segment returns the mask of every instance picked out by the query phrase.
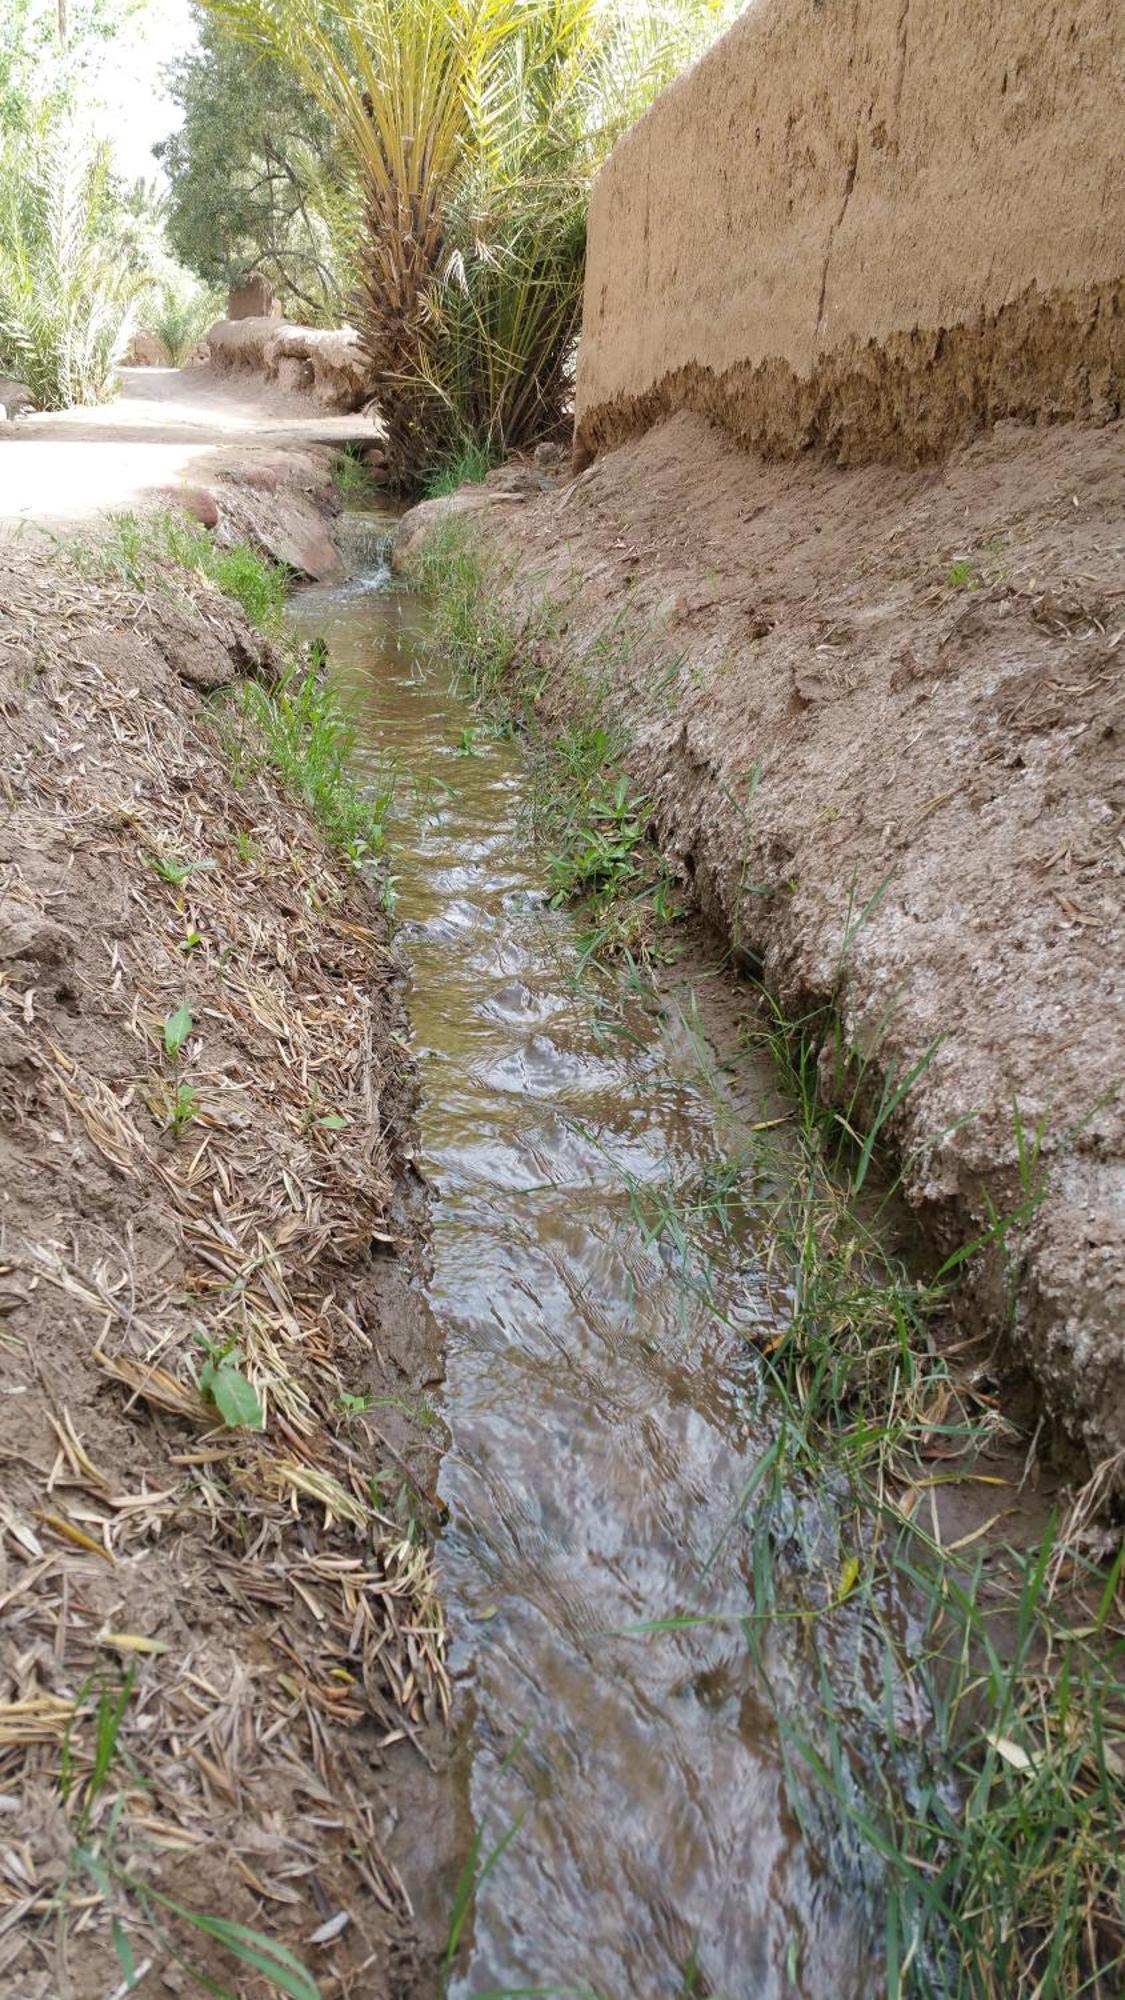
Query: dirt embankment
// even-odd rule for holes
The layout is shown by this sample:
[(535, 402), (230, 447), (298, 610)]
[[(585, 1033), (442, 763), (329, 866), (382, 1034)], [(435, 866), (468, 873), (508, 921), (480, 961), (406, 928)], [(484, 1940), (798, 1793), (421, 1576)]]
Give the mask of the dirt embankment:
[[(516, 617), (550, 601), (549, 698), (565, 716), (600, 698), (628, 729), (632, 774), (650, 800), (655, 830), (703, 908), (764, 965), (766, 980), (795, 1019), (838, 993), (849, 1042), (867, 1066), (866, 1115), (920, 1063), (922, 1070), (887, 1126), (918, 1216), (946, 1251), (972, 1241), (1001, 1217), (1025, 1217), (977, 1267), (980, 1303), (1034, 1370), (1054, 1419), (1098, 1462), (1125, 1451), (1125, 1122), (1119, 1090), (1125, 1076), (1125, 714), (1125, 498), (1121, 428), (1038, 431), (1005, 424), (933, 471), (766, 464), (736, 449), (699, 417), (684, 413), (612, 453), (554, 494), (462, 491)], [(436, 514), (431, 503), (404, 524), (399, 560)]]
[(576, 447), (580, 463), (680, 408), (702, 413), (745, 445), (780, 455), (818, 443), (844, 464), (884, 458), (912, 464), (936, 456), (995, 418), (1105, 420), (1120, 413), (1125, 382), (1125, 238), (1119, 140), (1125, 120), (1125, 18), (1116, 0), (999, 0), (983, 10), (971, 0), (759, 0), (618, 145), (594, 189), (578, 382)]
[[(411, 1418), (442, 1365), (407, 1282), (422, 1236), (411, 1147), (413, 1088), (395, 962), (379, 902), (275, 777), (222, 691), (242, 675), (270, 676), (271, 650), (207, 584), (167, 578), (159, 592), (88, 578), (61, 560), (17, 549), (0, 568), (0, 709), (5, 747), (0, 825), (0, 1436), (0, 1790), (14, 1810), (0, 1859), (0, 1985), (11, 2000), (79, 2000), (123, 1990), (130, 1964), (150, 1965), (163, 1993), (190, 1990), (175, 1953), (239, 1995), (263, 1991), (261, 1977), (181, 1913), (247, 1924), (293, 1950), (332, 1995), (417, 1995), (437, 1982), (400, 1874), (418, 1818), (431, 1834), (437, 1805), (428, 1766), (448, 1697), (424, 1528), (434, 1464)], [(232, 1398), (251, 1428), (221, 1422)]]
[(358, 334), (352, 329), (312, 329), (270, 317), (250, 317), (216, 322), (207, 335), (207, 343), (212, 366), (222, 370), (244, 370), (253, 372), (288, 393), (311, 396), (323, 408), (343, 412), (357, 411), (372, 400), (373, 392), (370, 364), (363, 352)]

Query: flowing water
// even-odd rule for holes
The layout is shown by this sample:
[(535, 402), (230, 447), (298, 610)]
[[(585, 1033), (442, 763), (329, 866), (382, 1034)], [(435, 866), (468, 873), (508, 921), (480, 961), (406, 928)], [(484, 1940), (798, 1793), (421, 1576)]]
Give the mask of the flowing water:
[[(332, 674), (359, 727), (359, 769), (398, 777), (389, 830), (397, 913), (412, 972), (411, 1016), (422, 1078), (421, 1147), (434, 1192), (432, 1305), (447, 1341), (444, 1413), (452, 1436), (440, 1483), (450, 1516), (438, 1551), (459, 1699), (480, 1882), (448, 1990), (455, 1999), (530, 1991), (642, 2000), (683, 1994), (737, 2000), (799, 1995), (845, 2000), (878, 1990), (866, 1903), (838, 1853), (803, 1839), (787, 1805), (775, 1715), (741, 1628), (728, 1615), (753, 1611), (751, 1561), (737, 1503), (772, 1437), (750, 1340), (777, 1309), (749, 1205), (724, 1200), (725, 1162), (752, 1159), (756, 1136), (715, 1061), (715, 1035), (732, 1045), (733, 1022), (703, 1029), (683, 972), (670, 982), (662, 1010), (636, 1003), (615, 1021), (589, 995), (573, 916), (549, 908), (528, 826), (528, 774), (519, 746), (488, 731), (425, 650), (423, 611), (378, 568), (341, 586), (304, 591), (292, 612), (299, 630), (328, 639)], [(814, 1707), (814, 1639), (792, 1624), (771, 1665), (796, 1710)], [(718, 1613), (729, 1621), (638, 1633), (650, 1621)]]

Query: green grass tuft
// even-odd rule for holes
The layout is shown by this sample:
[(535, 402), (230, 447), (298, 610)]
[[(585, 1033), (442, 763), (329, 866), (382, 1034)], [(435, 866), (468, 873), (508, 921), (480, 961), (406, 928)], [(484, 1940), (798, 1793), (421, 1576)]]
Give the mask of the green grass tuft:
[(455, 453), (432, 464), (424, 473), (421, 484), (422, 495), (427, 498), (443, 497), (453, 493), (464, 484), (482, 482), (488, 472), (502, 462), (502, 454), (482, 444), (466, 441)]
[(222, 544), (200, 524), (178, 512), (167, 511), (148, 514), (125, 512), (109, 516), (108, 533), (96, 541), (73, 546), (72, 552), (84, 574), (96, 576), (112, 575), (140, 592), (169, 587), (169, 568), (202, 577), (239, 604), (254, 627), (271, 635), (279, 631), (290, 584), (290, 572), (244, 541)]
[(292, 659), (278, 682), (270, 687), (252, 679), (241, 682), (233, 707), (226, 745), (236, 783), (246, 783), (255, 771), (266, 765), (307, 802), (327, 837), (357, 867), (379, 862), (384, 850), (386, 817), (393, 799), (394, 779), (390, 773), (377, 787), (358, 787), (349, 768), (355, 733), (323, 675), (323, 654), (314, 647), (309, 655)]

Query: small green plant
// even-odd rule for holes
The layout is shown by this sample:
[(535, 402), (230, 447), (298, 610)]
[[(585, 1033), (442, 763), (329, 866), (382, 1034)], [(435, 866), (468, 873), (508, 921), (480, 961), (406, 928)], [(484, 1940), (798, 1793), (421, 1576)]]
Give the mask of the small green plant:
[(377, 489), (366, 464), (357, 448), (346, 447), (334, 470), (333, 478), (338, 491), (347, 499), (369, 498)]
[(236, 837), (236, 851), (239, 861), (245, 865), (250, 865), (258, 858), (259, 848), (253, 837), (244, 831), (240, 831)]
[(361, 1415), (372, 1407), (372, 1395), (368, 1392), (354, 1392), (340, 1391), (338, 1398), (339, 1406), (345, 1423), (350, 1425)]
[(547, 875), (554, 905), (577, 898), (615, 896), (638, 882), (639, 870), (637, 850), (644, 839), (647, 801), (630, 792), (627, 779), (621, 776), (613, 786), (584, 801), (566, 824), (562, 844), (547, 856)]
[(204, 1400), (212, 1404), (225, 1425), (232, 1428), (263, 1429), (265, 1420), (261, 1400), (255, 1387), (243, 1370), (240, 1348), (235, 1341), (223, 1345), (213, 1342), (202, 1332), (195, 1337), (207, 1356), (198, 1372), (198, 1388)]
[(193, 1017), (186, 999), (178, 1008), (166, 1016), (163, 1025), (163, 1043), (165, 1055), (173, 1062), (177, 1061), (193, 1027)]
[(178, 1138), (183, 1129), (193, 1121), (198, 1114), (199, 1106), (199, 1093), (194, 1087), (181, 1081), (176, 1087), (170, 1105), (168, 1123), (174, 1135)]
[(951, 565), (945, 579), (945, 587), (952, 590), (966, 589), (973, 590), (978, 588), (981, 580), (977, 568), (969, 558), (958, 558)]
[(228, 729), (227, 752), (236, 782), (243, 781), (262, 765), (269, 766), (308, 803), (330, 841), (343, 850), (356, 868), (380, 860), (385, 840), (384, 823), (394, 795), (394, 774), (389, 769), (378, 784), (357, 785), (349, 766), (355, 734), (325, 678), (323, 649), (315, 646), (289, 664), (278, 682), (267, 688), (257, 681), (243, 681), (235, 698), (235, 714), (242, 726)]
[(481, 482), (489, 471), (495, 468), (501, 461), (502, 455), (479, 443), (468, 441), (454, 453), (431, 466), (422, 477), (422, 493), (427, 498), (443, 497), (453, 493), (464, 484)]
[(214, 869), (216, 865), (213, 859), (207, 858), (185, 862), (174, 856), (154, 856), (149, 856), (149, 863), (160, 880), (175, 886), (183, 886), (198, 872)]

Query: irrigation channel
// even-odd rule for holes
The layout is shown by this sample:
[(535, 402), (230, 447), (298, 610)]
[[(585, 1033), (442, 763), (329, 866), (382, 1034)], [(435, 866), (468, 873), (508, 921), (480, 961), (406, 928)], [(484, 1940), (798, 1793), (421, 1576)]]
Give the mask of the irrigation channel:
[[(854, 1685), (865, 1708), (862, 1620), (777, 1620), (756, 1654), (737, 1618), (754, 1610), (753, 1550), (739, 1503), (777, 1428), (754, 1342), (784, 1308), (784, 1289), (767, 1268), (761, 1203), (722, 1195), (733, 1159), (753, 1191), (759, 1078), (734, 1062), (737, 1020), (715, 1005), (713, 967), (679, 968), (656, 999), (609, 1009), (584, 978), (576, 919), (549, 906), (528, 823), (529, 776), (522, 752), (455, 694), (426, 641), (424, 609), (370, 556), (367, 572), (294, 599), (293, 627), (328, 640), (331, 674), (357, 726), (360, 773), (397, 781), (388, 831), (396, 910), (412, 972), (411, 1016), (422, 1077), (422, 1162), (435, 1190), (431, 1300), (448, 1348), (443, 1411), (451, 1436), (440, 1485), (450, 1513), (438, 1554), (457, 1685), (479, 1882), (447, 1988), (453, 1999), (531, 1991), (638, 2000), (690, 1994), (715, 2000), (848, 1999), (879, 1991), (877, 1894), (865, 1889), (853, 1845), (812, 1810), (795, 1818), (785, 1787), (778, 1709), (814, 1735), (819, 1673)], [(792, 1493), (773, 1534), (773, 1559), (795, 1571), (835, 1562), (831, 1495)], [(722, 1621), (638, 1632), (637, 1627), (686, 1615)]]

